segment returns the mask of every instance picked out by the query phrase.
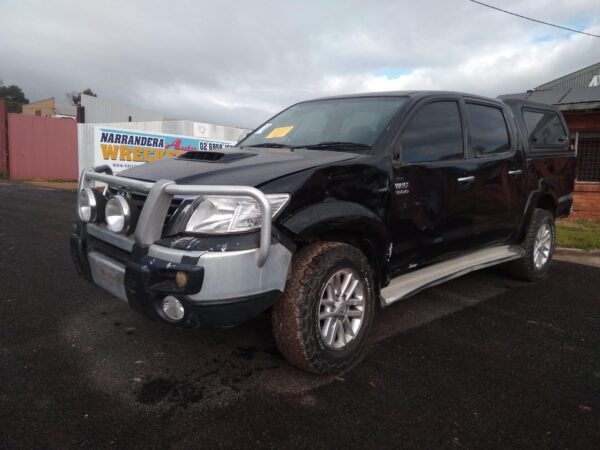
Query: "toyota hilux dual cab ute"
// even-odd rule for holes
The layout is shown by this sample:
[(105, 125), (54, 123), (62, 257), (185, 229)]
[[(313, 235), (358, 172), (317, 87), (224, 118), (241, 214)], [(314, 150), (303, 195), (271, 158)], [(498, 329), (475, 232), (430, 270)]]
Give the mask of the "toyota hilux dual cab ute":
[(190, 152), (178, 157), (135, 167), (113, 176), (105, 166), (81, 172), (77, 222), (70, 237), (73, 260), (83, 276), (129, 304), (135, 311), (168, 324), (195, 328), (235, 326), (268, 310), (271, 314), (274, 336), (279, 350), (294, 365), (317, 374), (347, 371), (361, 358), (376, 312), (425, 288), (477, 269), (503, 263), (512, 274), (530, 281), (541, 279), (548, 271), (554, 249), (555, 219), (570, 214), (576, 164), (563, 115), (553, 107), (515, 100), (501, 101), (463, 93), (422, 91), (367, 94), (327, 98), (297, 103), (262, 124), (234, 147), (223, 151)]

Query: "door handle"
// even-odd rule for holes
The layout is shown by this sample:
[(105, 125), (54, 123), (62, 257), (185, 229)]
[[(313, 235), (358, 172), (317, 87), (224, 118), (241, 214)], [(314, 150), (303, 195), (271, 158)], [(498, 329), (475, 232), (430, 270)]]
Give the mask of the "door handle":
[(465, 177), (461, 177), (457, 178), (457, 182), (462, 186), (466, 186), (470, 184), (475, 180), (475, 176), (467, 176)]
[(517, 169), (515, 170), (509, 170), (508, 173), (509, 176), (514, 177), (521, 175), (523, 172), (523, 170), (521, 169)]

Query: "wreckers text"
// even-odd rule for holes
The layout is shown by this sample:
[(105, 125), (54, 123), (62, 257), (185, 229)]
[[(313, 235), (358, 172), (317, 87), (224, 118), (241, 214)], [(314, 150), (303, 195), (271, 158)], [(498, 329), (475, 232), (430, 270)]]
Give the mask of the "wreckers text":
[(102, 156), (104, 160), (136, 161), (141, 162), (149, 162), (177, 156), (184, 154), (186, 151), (178, 150), (168, 150), (164, 149), (122, 145), (113, 145), (101, 143)]

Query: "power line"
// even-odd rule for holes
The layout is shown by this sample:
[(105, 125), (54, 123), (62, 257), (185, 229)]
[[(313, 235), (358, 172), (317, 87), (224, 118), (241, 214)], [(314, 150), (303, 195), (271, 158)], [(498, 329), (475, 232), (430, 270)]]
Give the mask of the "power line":
[(594, 37), (600, 38), (600, 35), (597, 35), (578, 30), (573, 29), (554, 24), (528, 17), (515, 13), (493, 6), (476, 0), (469, 0), (472, 2), (495, 10), (511, 15), (528, 20), (546, 25), (565, 30), (572, 32), (586, 35)]

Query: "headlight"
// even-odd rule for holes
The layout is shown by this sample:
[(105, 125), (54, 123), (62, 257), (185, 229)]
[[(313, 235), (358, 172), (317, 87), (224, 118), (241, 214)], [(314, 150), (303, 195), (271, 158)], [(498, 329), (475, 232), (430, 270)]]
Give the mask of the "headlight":
[[(213, 196), (203, 196), (196, 199), (187, 212), (184, 231), (213, 234), (244, 232), (260, 228), (260, 207), (256, 201), (250, 197), (236, 196), (221, 197)], [(272, 219), (276, 216), (283, 208), (290, 198), (289, 194), (268, 194), (267, 197), (271, 205)]]
[(104, 212), (105, 197), (97, 191), (91, 188), (87, 188), (80, 191), (78, 201), (78, 214), (81, 221), (86, 222), (98, 222), (102, 220)]
[(137, 217), (137, 210), (133, 204), (123, 196), (117, 195), (118, 196), (111, 197), (106, 204), (105, 217), (107, 228), (112, 232), (124, 234), (134, 228)]

